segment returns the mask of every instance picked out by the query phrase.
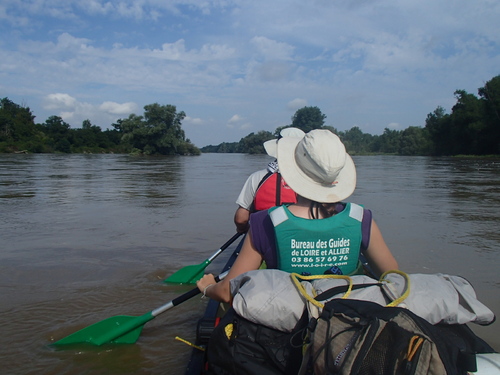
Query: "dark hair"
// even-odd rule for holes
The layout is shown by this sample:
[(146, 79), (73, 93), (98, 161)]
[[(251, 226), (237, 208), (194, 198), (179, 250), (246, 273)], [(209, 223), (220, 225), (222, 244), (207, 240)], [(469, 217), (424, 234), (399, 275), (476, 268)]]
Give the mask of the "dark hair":
[(332, 216), (336, 214), (336, 203), (320, 203), (315, 201), (311, 201), (309, 211), (312, 218), (312, 219), (327, 218)]

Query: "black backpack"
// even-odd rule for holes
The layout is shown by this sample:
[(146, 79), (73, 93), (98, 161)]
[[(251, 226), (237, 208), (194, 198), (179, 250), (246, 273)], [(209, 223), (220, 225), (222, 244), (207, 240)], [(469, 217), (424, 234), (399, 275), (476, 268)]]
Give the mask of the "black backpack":
[(434, 374), (465, 375), (469, 371), (476, 371), (475, 353), (495, 351), (478, 337), (465, 325), (433, 325), (406, 309), (398, 307), (384, 307), (372, 302), (346, 299), (335, 299), (326, 303), (319, 318), (311, 320), (308, 327), (310, 341), (299, 374), (359, 374), (363, 375), (418, 374)]
[(306, 310), (292, 332), (284, 332), (254, 323), (238, 315), (231, 307), (212, 332), (207, 349), (208, 369), (207, 374), (225, 375), (229, 374), (240, 375), (274, 375), (278, 374), (289, 375), (297, 374), (301, 364), (304, 333), (308, 322)]

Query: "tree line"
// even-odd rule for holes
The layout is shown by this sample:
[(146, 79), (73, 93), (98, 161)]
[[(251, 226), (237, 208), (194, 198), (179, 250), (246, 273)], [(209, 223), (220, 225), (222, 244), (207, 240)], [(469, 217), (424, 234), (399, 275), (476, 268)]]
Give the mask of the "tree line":
[(249, 134), (236, 142), (224, 142), (218, 145), (210, 145), (199, 149), (186, 138), (181, 124), (186, 115), (183, 111), (178, 112), (174, 105), (149, 104), (145, 106), (143, 115), (130, 114), (128, 118), (117, 120), (109, 129), (103, 130), (86, 119), (80, 128), (72, 128), (60, 116), (51, 116), (43, 123), (35, 123), (35, 117), (29, 108), (15, 103), (7, 98), (0, 99), (0, 152), (60, 153), (100, 153), (105, 152), (122, 153), (176, 155), (198, 155), (202, 152), (209, 153), (265, 153), (263, 143), (278, 136), (283, 128), (293, 126), (307, 132), (313, 129), (328, 129), (340, 136), (350, 154), (362, 154), (379, 153), (405, 155), (500, 155), (500, 75), (493, 78), (478, 90), (478, 96), (459, 89), (454, 92), (456, 103), (449, 114), (440, 106), (428, 114), (423, 127), (411, 126), (403, 130), (392, 130), (386, 127), (381, 135), (364, 134), (358, 126), (342, 132), (324, 123), (326, 118), (318, 107), (304, 107), (296, 111), (289, 125), (278, 127), (274, 132), (264, 131)]
[(254, 154), (265, 153), (263, 143), (278, 136), (281, 129), (288, 127), (297, 127), (307, 132), (313, 129), (329, 129), (340, 137), (349, 153), (354, 154), (387, 153), (385, 154), (438, 156), (451, 155), (500, 155), (500, 75), (486, 82), (484, 86), (478, 89), (478, 97), (463, 90), (456, 90), (454, 94), (457, 101), (450, 114), (446, 114), (445, 110), (440, 106), (426, 116), (424, 127), (411, 126), (403, 130), (392, 130), (386, 127), (382, 135), (373, 135), (362, 132), (358, 126), (346, 131), (339, 131), (331, 126), (325, 125), (326, 117), (318, 107), (303, 107), (295, 112), (291, 124), (277, 128), (274, 132), (262, 131), (255, 133), (251, 133), (237, 142), (206, 146), (201, 148), (202, 152), (225, 153), (249, 153)]
[(29, 108), (15, 103), (4, 97), (0, 102), (0, 152), (35, 153), (126, 153), (151, 155), (155, 154), (170, 155), (199, 155), (201, 151), (188, 140), (180, 124), (186, 115), (183, 111), (178, 112), (174, 105), (161, 105), (156, 103), (144, 106), (144, 115), (131, 114), (128, 118), (118, 120), (112, 125), (112, 129), (103, 130), (98, 126), (92, 124), (88, 119), (83, 121), (81, 128), (73, 128), (59, 116), (51, 116), (43, 123), (35, 123), (35, 117)]

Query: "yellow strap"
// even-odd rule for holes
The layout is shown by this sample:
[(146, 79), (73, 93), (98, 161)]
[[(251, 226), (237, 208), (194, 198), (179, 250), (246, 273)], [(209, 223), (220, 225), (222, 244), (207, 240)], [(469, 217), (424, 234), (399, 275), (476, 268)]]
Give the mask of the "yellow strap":
[(234, 330), (234, 326), (233, 323), (229, 323), (224, 327), (224, 331), (228, 340), (230, 339)]
[(410, 362), (413, 358), (415, 354), (424, 341), (425, 340), (421, 337), (416, 335), (410, 339), (409, 348), (408, 346), (407, 360)]
[(407, 298), (410, 292), (410, 279), (408, 274), (404, 272), (397, 270), (392, 270), (386, 272), (382, 274), (379, 280), (380, 282), (384, 282), (390, 283), (390, 281), (385, 279), (386, 275), (390, 274), (391, 273), (395, 273), (401, 275), (405, 280), (405, 287), (401, 296), (385, 306), (390, 307), (397, 306), (401, 303)]
[[(341, 275), (316, 275), (306, 276), (300, 275), (296, 273), (291, 273), (291, 277), (294, 283), (297, 288), (306, 299), (314, 305), (320, 308), (324, 308), (324, 304), (316, 300), (311, 296), (307, 292), (300, 282), (299, 278), (303, 280), (328, 279), (326, 278), (342, 279), (347, 280), (349, 285), (348, 289), (342, 298), (346, 298), (351, 294), (353, 284), (351, 276)], [(316, 296), (316, 292), (313, 288), (313, 292)]]
[[(342, 299), (348, 298), (351, 293), (353, 285), (353, 281), (351, 277), (346, 275), (315, 275), (305, 276), (294, 273), (290, 273), (291, 277), (295, 285), (301, 294), (310, 302), (314, 305), (320, 308), (324, 308), (324, 304), (314, 299), (316, 295), (316, 291), (313, 289), (314, 296), (310, 296), (300, 282), (299, 279), (305, 280), (326, 279), (330, 278), (337, 279), (343, 279), (347, 281), (349, 286), (346, 292), (342, 297)], [(383, 273), (378, 282), (385, 282), (390, 283), (390, 281), (385, 279), (386, 276), (391, 273), (395, 273), (401, 275), (405, 280), (405, 287), (401, 296), (385, 306), (392, 307), (401, 304), (408, 296), (410, 292), (410, 279), (407, 273), (397, 270), (391, 270)]]
[(205, 348), (198, 346), (186, 340), (181, 338), (178, 336), (176, 336), (175, 339), (184, 343), (192, 347), (202, 351), (205, 351)]

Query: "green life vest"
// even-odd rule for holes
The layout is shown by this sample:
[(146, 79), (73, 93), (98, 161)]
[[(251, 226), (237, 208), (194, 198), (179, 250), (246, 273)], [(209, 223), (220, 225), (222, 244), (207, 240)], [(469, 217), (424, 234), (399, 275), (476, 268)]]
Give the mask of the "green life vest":
[(331, 217), (322, 219), (306, 219), (294, 216), (286, 206), (272, 207), (268, 212), (273, 223), (276, 236), (278, 269), (288, 272), (316, 274), (321, 274), (335, 266), (339, 268), (344, 275), (359, 273), (359, 258), (362, 239), (362, 232), (361, 227), (363, 215), (363, 208), (357, 204), (347, 203), (343, 211)]

